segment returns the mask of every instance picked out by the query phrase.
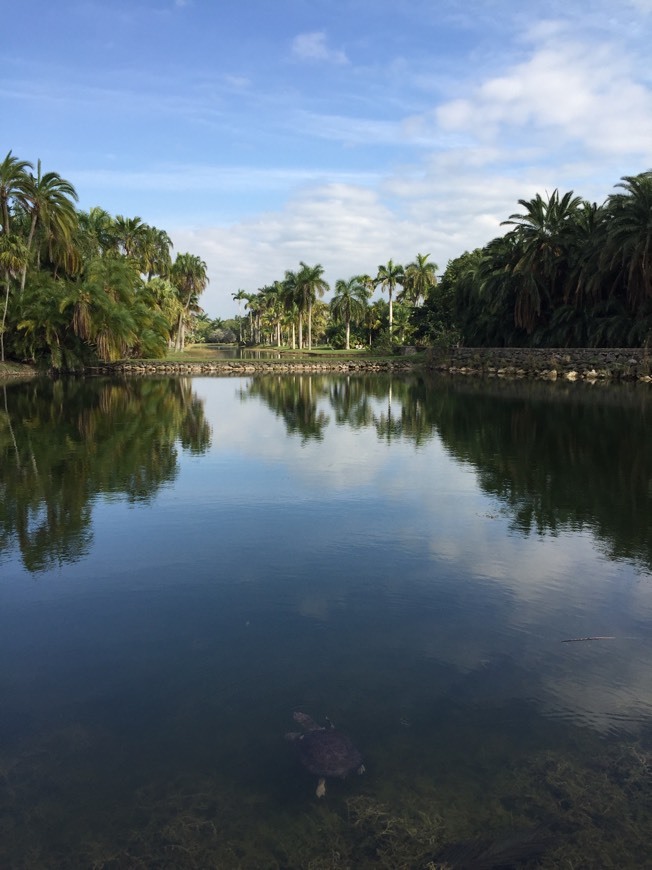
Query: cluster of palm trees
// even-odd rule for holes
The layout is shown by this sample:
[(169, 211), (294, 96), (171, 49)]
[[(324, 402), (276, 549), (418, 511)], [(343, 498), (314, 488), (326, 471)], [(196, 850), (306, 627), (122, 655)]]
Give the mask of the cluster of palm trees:
[(7, 355), (20, 359), (44, 360), (60, 367), (75, 367), (96, 359), (111, 360), (136, 355), (160, 358), (171, 345), (183, 350), (187, 325), (194, 312), (199, 311), (198, 299), (208, 282), (206, 264), (197, 256), (185, 252), (171, 259), (172, 242), (166, 232), (144, 222), (139, 218), (113, 217), (98, 206), (86, 212), (77, 209), (78, 196), (72, 183), (55, 172), (43, 173), (40, 159), (35, 166), (8, 153), (0, 165), (0, 290), (2, 294), (2, 312), (0, 324), (0, 360)]
[(481, 248), (450, 261), (439, 287), (454, 298), (454, 318), (463, 344), (474, 346), (646, 346), (652, 335), (652, 170), (634, 176), (624, 176), (602, 205), (593, 204), (570, 192), (562, 194), (556, 189), (550, 196), (518, 201), (522, 209), (503, 222), (512, 229)]
[[(272, 344), (311, 349), (313, 341), (313, 323), (316, 309), (320, 315), (320, 333), (335, 335), (337, 325), (344, 327), (343, 344), (346, 349), (350, 348), (352, 324), (366, 331), (370, 345), (372, 335), (384, 330), (386, 334), (401, 341), (405, 336), (413, 309), (419, 305), (437, 284), (437, 265), (429, 261), (430, 254), (417, 254), (415, 260), (404, 267), (392, 260), (378, 267), (377, 275), (362, 274), (335, 281), (333, 295), (327, 307), (318, 301), (330, 288), (323, 276), (324, 270), (321, 264), (310, 266), (301, 260), (298, 271), (285, 271), (284, 279), (275, 281), (252, 294), (241, 289), (231, 295), (238, 304), (245, 302), (248, 313), (248, 340), (257, 344), (268, 342)], [(387, 306), (380, 300), (372, 305), (369, 300), (378, 287), (389, 296)], [(395, 324), (394, 295), (401, 306), (401, 317), (399, 323)], [(240, 341), (244, 340), (243, 322), (240, 318)]]

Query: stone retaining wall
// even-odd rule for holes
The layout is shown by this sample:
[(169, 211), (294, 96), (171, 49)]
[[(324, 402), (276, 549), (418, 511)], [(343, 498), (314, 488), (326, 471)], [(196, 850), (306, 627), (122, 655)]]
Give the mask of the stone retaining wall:
[(416, 362), (402, 359), (388, 361), (358, 360), (327, 360), (310, 362), (247, 360), (224, 360), (213, 362), (182, 363), (178, 362), (124, 362), (93, 367), (86, 370), (86, 374), (163, 375), (204, 375), (239, 376), (251, 374), (353, 372), (398, 372), (414, 370)]
[(88, 368), (85, 373), (93, 375), (116, 374), (135, 376), (169, 375), (205, 375), (240, 376), (252, 374), (406, 372), (424, 368), (454, 375), (476, 375), (501, 378), (536, 378), (541, 379), (592, 380), (607, 379), (652, 381), (652, 358), (646, 349), (602, 349), (454, 348), (430, 350), (426, 360), (402, 356), (392, 360), (366, 360), (322, 359), (318, 361), (266, 360), (225, 360), (187, 363), (163, 361), (141, 362), (123, 362)]
[(652, 359), (647, 349), (592, 349), (586, 348), (558, 349), (504, 348), (454, 348), (431, 351), (426, 366), (438, 371), (464, 375), (480, 375), (492, 377), (529, 377), (552, 380), (563, 378), (570, 381), (581, 379), (587, 380), (610, 379), (652, 381)]

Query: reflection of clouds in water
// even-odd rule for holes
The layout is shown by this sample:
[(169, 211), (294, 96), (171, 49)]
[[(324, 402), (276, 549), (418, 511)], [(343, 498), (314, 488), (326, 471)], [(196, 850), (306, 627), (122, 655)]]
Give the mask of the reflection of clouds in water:
[[(459, 466), (451, 461), (435, 437), (419, 449), (429, 457), (426, 462), (414, 463), (415, 447), (412, 442), (397, 439), (389, 447), (380, 440), (373, 425), (353, 429), (350, 425), (335, 425), (331, 407), (326, 397), (319, 400), (318, 409), (326, 412), (331, 419), (324, 431), (323, 441), (308, 439), (297, 452), (298, 435), (288, 438), (284, 421), (260, 401), (248, 400), (239, 403), (237, 414), (223, 414), (225, 404), (233, 402), (236, 392), (246, 384), (246, 380), (226, 379), (196, 380), (198, 394), (206, 400), (205, 412), (213, 430), (213, 451), (233, 453), (262, 461), (283, 463), (290, 474), (300, 483), (332, 492), (351, 490), (363, 486), (373, 486), (390, 495), (416, 489), (422, 494), (428, 489), (457, 491), (461, 488), (470, 491), (474, 489), (473, 476), (466, 470), (460, 474)], [(385, 401), (372, 399), (369, 403), (379, 411), (387, 405)]]
[[(496, 698), (508, 696), (533, 698), (550, 714), (573, 717), (604, 731), (616, 725), (633, 729), (652, 713), (652, 650), (646, 640), (652, 612), (652, 583), (639, 581), (631, 564), (606, 560), (588, 531), (526, 536), (512, 530), (508, 511), (479, 489), (474, 467), (451, 459), (436, 436), (418, 447), (406, 440), (381, 441), (373, 425), (358, 429), (336, 424), (327, 399), (318, 405), (332, 418), (321, 441), (288, 437), (283, 420), (258, 401), (239, 402), (237, 415), (227, 411), (243, 381), (217, 379), (196, 382), (214, 432), (213, 453), (242, 463), (243, 478), (251, 461), (280, 466), (289, 483), (285, 496), (296, 501), (328, 500), (361, 492), (384, 503), (391, 520), (377, 529), (377, 545), (387, 548), (388, 558), (384, 573), (374, 578), (373, 594), (384, 607), (398, 606), (412, 594), (425, 605), (419, 614), (409, 613), (384, 642), (418, 648), (424, 658), (453, 665), (464, 680), (481, 681)], [(375, 515), (347, 525), (334, 516), (330, 528), (307, 526), (293, 542), (293, 559), (308, 566), (327, 559), (335, 536), (340, 547), (368, 545)], [(310, 589), (294, 586), (292, 608), (304, 617), (324, 621), (348, 599), (347, 577), (330, 577)], [(411, 576), (408, 570), (393, 571), (392, 553), (428, 555), (425, 576)], [(617, 641), (562, 644), (562, 639), (591, 635), (617, 635)], [(506, 667), (505, 649), (519, 668)]]

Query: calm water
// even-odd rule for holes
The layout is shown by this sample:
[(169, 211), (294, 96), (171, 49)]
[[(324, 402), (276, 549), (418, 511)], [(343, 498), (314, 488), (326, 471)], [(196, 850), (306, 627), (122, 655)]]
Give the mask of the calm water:
[[(480, 383), (476, 381), (286, 376), (270, 378), (36, 382), (0, 388), (0, 866), (12, 868), (362, 868), (490, 867), (481, 853), (492, 843), (500, 866), (591, 868), (651, 866), (652, 842), (652, 394), (649, 387)], [(299, 709), (350, 734), (365, 758), (366, 774), (329, 782), (325, 799), (315, 797), (316, 778), (301, 767), (295, 746), (283, 739)]]

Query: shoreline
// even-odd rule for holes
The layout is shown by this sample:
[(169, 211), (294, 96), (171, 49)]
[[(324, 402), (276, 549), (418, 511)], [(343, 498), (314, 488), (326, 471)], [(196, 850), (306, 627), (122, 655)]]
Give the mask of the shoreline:
[[(393, 358), (370, 358), (236, 359), (174, 361), (166, 360), (126, 360), (89, 366), (78, 372), (49, 371), (48, 375), (99, 376), (239, 376), (255, 374), (327, 374), (405, 373), (427, 371), (449, 376), (495, 379), (522, 379), (556, 381), (638, 381), (652, 384), (652, 358), (646, 348), (602, 349), (462, 348), (432, 349), (419, 356), (408, 351)], [(12, 362), (0, 364), (0, 382), (29, 379), (44, 374), (34, 366)]]
[(645, 348), (607, 349), (577, 348), (573, 349), (491, 348), (430, 349), (425, 356), (415, 356), (408, 352), (391, 359), (352, 359), (248, 360), (226, 359), (211, 361), (124, 361), (87, 368), (84, 373), (90, 375), (104, 375), (117, 374), (129, 376), (174, 375), (200, 375), (239, 376), (252, 374), (319, 373), (404, 373), (426, 370), (452, 376), (509, 379), (612, 381), (631, 381), (652, 382), (652, 358)]

